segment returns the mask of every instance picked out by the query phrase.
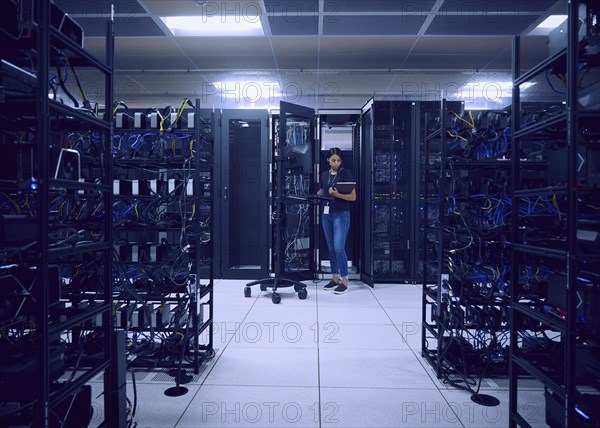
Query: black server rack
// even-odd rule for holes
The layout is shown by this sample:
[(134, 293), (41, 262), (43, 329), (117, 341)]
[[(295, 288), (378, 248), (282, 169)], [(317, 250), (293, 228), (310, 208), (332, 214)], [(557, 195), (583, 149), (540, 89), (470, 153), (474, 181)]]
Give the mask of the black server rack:
[[(3, 155), (0, 210), (1, 247), (0, 252), (0, 334), (0, 405), (0, 426), (87, 426), (92, 418), (90, 380), (103, 376), (104, 414), (102, 423), (107, 426), (125, 426), (125, 403), (116, 399), (124, 393), (124, 386), (117, 382), (123, 378), (124, 355), (117, 355), (112, 315), (112, 228), (111, 159), (112, 115), (99, 118), (76, 74), (84, 69), (96, 74), (103, 87), (103, 103), (112, 107), (114, 22), (106, 19), (106, 59), (99, 61), (82, 48), (82, 34), (76, 24), (50, 1), (35, 2), (36, 9), (19, 9), (18, 1), (3, 1), (0, 23), (1, 62), (0, 67), (0, 144)], [(64, 33), (52, 23), (51, 16), (69, 21), (72, 32)], [(67, 75), (72, 76), (80, 91), (73, 95), (65, 86)]]
[(425, 111), (423, 126), (428, 130), (423, 144), (421, 186), (423, 241), (422, 248), (424, 276), (423, 281), (422, 355), (432, 364), (437, 376), (446, 383), (471, 392), (473, 401), (480, 404), (497, 405), (498, 401), (479, 392), (481, 378), (486, 377), (506, 377), (508, 373), (509, 311), (508, 291), (510, 266), (509, 255), (511, 209), (510, 186), (510, 160), (511, 137), (508, 111), (463, 111), (463, 103), (442, 101), (439, 112)]
[(360, 207), (362, 236), (361, 249), (361, 279), (370, 286), (377, 282), (415, 282), (417, 275), (417, 267), (418, 258), (416, 249), (417, 231), (417, 167), (416, 130), (417, 103), (408, 101), (380, 101), (373, 99), (364, 106), (361, 122), (361, 166), (359, 184), (361, 203)]
[[(600, 10), (596, 1), (569, 1), (568, 18), (564, 28), (557, 29), (550, 39), (555, 42), (549, 57), (526, 72), (521, 71), (520, 37), (515, 37), (513, 45), (513, 91), (512, 120), (513, 136), (512, 179), (513, 221), (511, 234), (510, 343), (510, 426), (532, 427), (524, 408), (521, 394), (528, 377), (536, 379), (545, 385), (545, 422), (552, 427), (589, 427), (598, 425), (600, 402), (600, 320), (597, 309), (600, 297), (600, 240), (598, 161), (599, 110), (598, 93), (600, 48), (598, 22)], [(521, 90), (523, 85), (543, 75), (555, 92), (560, 93), (564, 104), (533, 110), (521, 103)]]
[(123, 109), (116, 108), (116, 124), (113, 145), (113, 214), (115, 257), (115, 280), (113, 285), (115, 325), (127, 332), (130, 367), (184, 369), (190, 368), (198, 374), (202, 363), (213, 356), (212, 339), (214, 308), (213, 279), (213, 195), (214, 157), (213, 124), (211, 112), (200, 110), (199, 101), (185, 98), (177, 108)]
[(267, 110), (222, 110), (216, 120), (217, 132), (220, 143), (216, 145), (216, 164), (218, 168), (216, 179), (217, 194), (215, 212), (215, 224), (216, 240), (219, 244), (215, 262), (218, 271), (216, 275), (221, 278), (244, 279), (253, 279), (265, 277), (269, 272), (269, 236), (270, 232), (269, 189), (269, 118)]

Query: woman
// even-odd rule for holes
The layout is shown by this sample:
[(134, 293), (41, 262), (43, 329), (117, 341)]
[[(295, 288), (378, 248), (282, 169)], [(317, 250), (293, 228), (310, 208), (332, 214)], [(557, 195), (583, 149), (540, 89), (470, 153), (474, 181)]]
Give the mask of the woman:
[(332, 279), (323, 289), (329, 291), (333, 290), (335, 294), (345, 294), (348, 290), (348, 263), (345, 246), (350, 223), (350, 201), (356, 201), (356, 192), (354, 188), (349, 194), (341, 194), (336, 187), (336, 183), (354, 181), (351, 171), (342, 167), (342, 151), (338, 148), (331, 148), (328, 152), (327, 160), (330, 168), (322, 173), (320, 177), (318, 196), (328, 195), (334, 199), (323, 206), (322, 222), (323, 228), (329, 250)]

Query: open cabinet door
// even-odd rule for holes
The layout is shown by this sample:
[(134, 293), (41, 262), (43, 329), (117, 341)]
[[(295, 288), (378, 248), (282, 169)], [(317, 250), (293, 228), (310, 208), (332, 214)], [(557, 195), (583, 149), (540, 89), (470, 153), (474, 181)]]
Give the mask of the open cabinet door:
[(360, 230), (361, 238), (360, 242), (361, 250), (361, 254), (359, 266), (360, 278), (362, 282), (372, 287), (374, 286), (373, 240), (373, 186), (373, 131), (374, 117), (373, 104), (374, 100), (370, 100), (363, 108), (361, 123), (361, 166), (359, 183), (360, 207)]
[(314, 109), (280, 101), (280, 113), (274, 126), (273, 145), (273, 205), (275, 220), (273, 224), (273, 261), (275, 273), (290, 279), (299, 281), (313, 279), (316, 271), (316, 240), (315, 225), (317, 221), (317, 207), (309, 202), (307, 197), (316, 193), (315, 168), (318, 150), (316, 146), (316, 113)]

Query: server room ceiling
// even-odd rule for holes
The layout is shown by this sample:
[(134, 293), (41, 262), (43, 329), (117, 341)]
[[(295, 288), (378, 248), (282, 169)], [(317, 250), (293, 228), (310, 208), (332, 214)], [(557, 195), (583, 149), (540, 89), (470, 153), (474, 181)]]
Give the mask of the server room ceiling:
[[(104, 54), (104, 18), (109, 16), (110, 3), (115, 7), (115, 67), (120, 81), (136, 81), (141, 92), (154, 92), (154, 83), (138, 81), (142, 73), (192, 73), (203, 82), (213, 82), (233, 72), (273, 74), (280, 83), (290, 75), (295, 82), (301, 72), (317, 76), (319, 86), (333, 74), (357, 86), (343, 88), (346, 93), (374, 94), (381, 89), (392, 91), (398, 73), (440, 76), (439, 80), (454, 79), (458, 72), (479, 73), (508, 73), (511, 67), (511, 41), (514, 34), (526, 35), (549, 15), (565, 13), (566, 0), (168, 0), (54, 0), (57, 5), (83, 26), (86, 47), (101, 58)], [(218, 15), (238, 15), (258, 13), (263, 27), (264, 36), (174, 37), (161, 20), (160, 16)], [(531, 36), (523, 38), (523, 68), (539, 62), (547, 55), (547, 36)], [(396, 76), (382, 84), (370, 83), (385, 73)], [(361, 78), (347, 77), (361, 73)], [(161, 91), (165, 92), (163, 77)], [(307, 79), (314, 83), (315, 77)]]

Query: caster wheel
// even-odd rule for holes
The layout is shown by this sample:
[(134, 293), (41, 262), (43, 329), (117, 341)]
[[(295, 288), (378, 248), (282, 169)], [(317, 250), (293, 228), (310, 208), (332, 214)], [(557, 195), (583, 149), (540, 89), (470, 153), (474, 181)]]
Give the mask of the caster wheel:
[(298, 295), (299, 299), (303, 300), (307, 298), (308, 293), (306, 289), (307, 288), (302, 288), (302, 289), (298, 291)]
[(299, 291), (306, 288), (297, 284), (295, 284), (294, 287), (294, 291), (297, 292), (301, 292)]
[(251, 288), (249, 287), (245, 287), (244, 290), (244, 296), (247, 298), (251, 297)]
[(266, 291), (267, 290), (267, 286), (265, 284), (261, 284), (260, 286), (260, 290), (262, 291)]
[(277, 293), (273, 293), (272, 296), (272, 301), (275, 305), (276, 304), (280, 303), (281, 299), (281, 296)]

